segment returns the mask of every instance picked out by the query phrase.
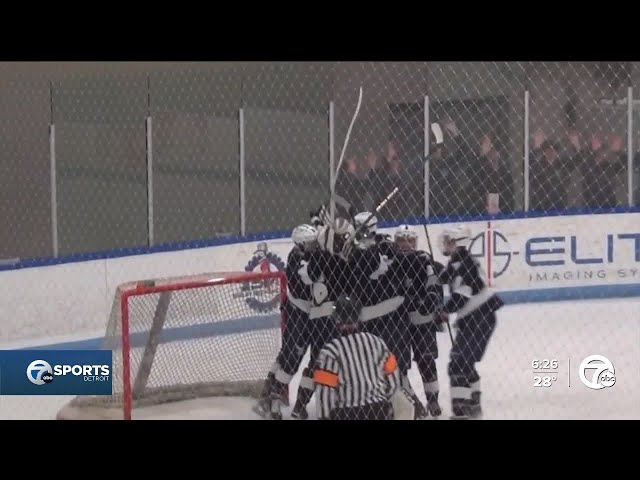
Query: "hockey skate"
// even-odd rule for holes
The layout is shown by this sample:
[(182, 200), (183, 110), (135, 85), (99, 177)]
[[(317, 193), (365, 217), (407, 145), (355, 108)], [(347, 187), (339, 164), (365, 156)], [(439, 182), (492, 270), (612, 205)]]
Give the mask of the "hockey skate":
[(469, 411), (469, 406), (467, 400), (458, 399), (454, 399), (452, 403), (452, 414), (450, 417), (451, 420), (470, 420)]
[(282, 420), (283, 416), (281, 410), (282, 401), (280, 396), (276, 394), (272, 394), (271, 399), (271, 406), (268, 418), (272, 420)]
[(252, 407), (252, 411), (258, 415), (263, 418), (269, 418), (271, 411), (271, 398), (267, 396), (268, 397), (263, 397), (259, 399), (257, 403)]
[(438, 394), (431, 392), (426, 392), (427, 408), (428, 414), (435, 418), (441, 417), (442, 410), (439, 404), (438, 399)]
[(441, 416), (442, 412), (442, 410), (438, 402), (438, 400), (432, 400), (427, 402), (427, 408), (428, 412), (432, 417), (437, 418)]
[(428, 412), (427, 410), (422, 403), (416, 398), (414, 401), (414, 420), (426, 420), (428, 417)]
[(481, 419), (483, 415), (480, 398), (482, 394), (479, 392), (472, 392), (472, 397), (469, 403), (469, 408), (468, 406), (469, 414), (470, 418), (475, 419)]
[(290, 406), (289, 393), (289, 385), (287, 384), (285, 389), (284, 390), (281, 395), (281, 401), (283, 406), (288, 407)]
[(308, 412), (306, 408), (301, 402), (297, 401), (291, 413), (291, 417), (295, 419), (302, 420), (307, 420), (309, 416)]

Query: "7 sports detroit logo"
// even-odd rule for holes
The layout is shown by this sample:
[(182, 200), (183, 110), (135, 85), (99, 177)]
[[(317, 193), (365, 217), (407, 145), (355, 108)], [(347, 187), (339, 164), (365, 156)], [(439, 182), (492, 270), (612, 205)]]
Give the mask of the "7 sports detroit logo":
[(32, 384), (39, 385), (43, 385), (49, 383), (53, 380), (53, 370), (50, 364), (43, 360), (36, 360), (31, 362), (27, 368), (27, 377)]

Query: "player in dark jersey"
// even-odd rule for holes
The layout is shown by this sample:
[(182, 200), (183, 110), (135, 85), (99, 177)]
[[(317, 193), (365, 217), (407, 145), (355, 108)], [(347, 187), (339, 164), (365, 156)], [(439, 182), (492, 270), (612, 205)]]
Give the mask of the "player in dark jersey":
[[(344, 293), (345, 281), (344, 277), (347, 271), (347, 264), (341, 253), (347, 238), (353, 235), (354, 228), (346, 219), (337, 218), (332, 226), (321, 226), (318, 230), (317, 240), (319, 248), (311, 253), (303, 259), (297, 272), (301, 280), (310, 292), (310, 303), (308, 325), (308, 336), (311, 349), (309, 365), (303, 370), (296, 401), (292, 413), (292, 417), (300, 419), (308, 418), (307, 406), (314, 392), (313, 369), (318, 353), (324, 345), (338, 334), (335, 323), (332, 318), (335, 302)], [(282, 418), (280, 410), (280, 397), (285, 384), (281, 382), (276, 374), (272, 395), (272, 418)]]
[(355, 217), (356, 229), (356, 239), (349, 255), (349, 278), (348, 283), (351, 296), (362, 305), (360, 316), (364, 330), (382, 338), (397, 359), (401, 382), (400, 392), (408, 396), (415, 407), (417, 414), (423, 414), (419, 410), (422, 406), (411, 385), (407, 375), (411, 365), (411, 349), (409, 333), (409, 324), (402, 284), (404, 277), (402, 273), (404, 267), (398, 261), (399, 250), (393, 239), (377, 233), (377, 221), (369, 212), (362, 212)]
[(423, 405), (416, 406), (416, 419), (423, 419), (430, 415), (438, 418), (441, 414), (441, 408), (438, 401), (439, 391), (438, 374), (436, 364), (438, 353), (437, 333), (442, 331), (441, 325), (434, 321), (437, 312), (442, 310), (444, 294), (442, 285), (439, 278), (440, 273), (444, 270), (444, 266), (435, 260), (426, 252), (417, 249), (418, 237), (417, 233), (408, 225), (401, 225), (394, 233), (394, 240), (403, 254), (397, 256), (403, 278), (402, 282), (405, 301), (410, 323), (409, 334), (414, 361), (421, 376), (427, 402), (427, 409), (419, 408)]
[(280, 389), (282, 394), (280, 401), (287, 406), (289, 393), (288, 387), (289, 383), (299, 368), (310, 342), (309, 315), (311, 304), (311, 289), (304, 282), (299, 273), (303, 263), (317, 248), (317, 228), (307, 224), (303, 224), (294, 228), (291, 236), (294, 246), (288, 256), (286, 268), (287, 288), (287, 299), (282, 307), (285, 315), (284, 327), (282, 335), (282, 346), (276, 360), (267, 377), (259, 400), (252, 410), (262, 416), (270, 415), (272, 404), (272, 391), (276, 379), (286, 387)]
[(447, 228), (440, 237), (442, 253), (450, 258), (446, 268), (440, 276), (442, 282), (449, 285), (450, 298), (444, 306), (443, 312), (440, 316), (441, 321), (448, 319), (448, 315), (456, 313), (455, 325), (458, 330), (452, 349), (448, 370), (451, 390), (453, 419), (463, 419), (479, 417), (482, 413), (481, 402), (480, 377), (475, 366), (483, 357), (496, 326), (496, 313), (503, 305), (501, 298), (488, 288), (482, 268), (468, 250), (471, 239), (470, 228), (463, 226)]

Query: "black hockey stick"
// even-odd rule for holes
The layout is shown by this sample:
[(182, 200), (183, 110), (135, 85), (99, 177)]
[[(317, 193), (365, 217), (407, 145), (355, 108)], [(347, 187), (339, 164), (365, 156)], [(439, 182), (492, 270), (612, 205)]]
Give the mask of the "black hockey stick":
[[(427, 225), (426, 222), (426, 218), (423, 226), (425, 233), (430, 256), (432, 263), (434, 260), (433, 250)], [(454, 340), (451, 327), (448, 318), (447, 319), (445, 323), (446, 323), (451, 342), (452, 346), (454, 344)]]

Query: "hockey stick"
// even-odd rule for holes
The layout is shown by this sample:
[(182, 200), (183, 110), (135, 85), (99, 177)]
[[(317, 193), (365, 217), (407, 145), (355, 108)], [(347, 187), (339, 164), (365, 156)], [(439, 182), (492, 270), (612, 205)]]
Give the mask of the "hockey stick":
[(399, 190), (398, 187), (394, 187), (394, 188), (378, 205), (375, 209), (355, 231), (354, 237), (358, 238), (357, 237), (360, 232), (365, 229), (368, 223), (375, 215), (379, 213), (382, 208), (392, 199)]
[(336, 199), (335, 188), (344, 158), (344, 157), (351, 133), (360, 109), (363, 96), (363, 89), (361, 85), (359, 89), (359, 95), (357, 105), (345, 138), (337, 167), (336, 167), (330, 187), (330, 207), (329, 212), (330, 224), (333, 226), (335, 214)]
[(379, 213), (382, 208), (392, 199), (399, 190), (398, 187), (394, 187), (394, 189), (386, 196), (369, 216), (362, 224), (358, 229), (356, 233), (361, 229), (364, 229), (369, 222), (375, 215)]
[[(424, 228), (428, 246), (430, 256), (433, 262), (434, 258), (433, 251), (427, 226), (425, 220), (425, 223), (423, 223), (423, 228)], [(451, 327), (448, 318), (447, 319), (445, 323), (446, 323), (448, 331), (452, 345), (454, 344), (454, 340)]]
[[(425, 233), (430, 256), (433, 262), (434, 260), (433, 250), (426, 222), (426, 217), (425, 219), (425, 223), (424, 221), (423, 226)], [(454, 344), (454, 340), (451, 327), (448, 318), (447, 319), (445, 323), (446, 323), (448, 331), (452, 345)]]
[(367, 218), (355, 231), (351, 241), (348, 244), (349, 246), (346, 251), (348, 256), (348, 252), (352, 247), (352, 241), (359, 241), (359, 237), (362, 232), (366, 227), (368, 223), (388, 202), (399, 191), (398, 187), (394, 187), (394, 188), (379, 204), (371, 214)]

